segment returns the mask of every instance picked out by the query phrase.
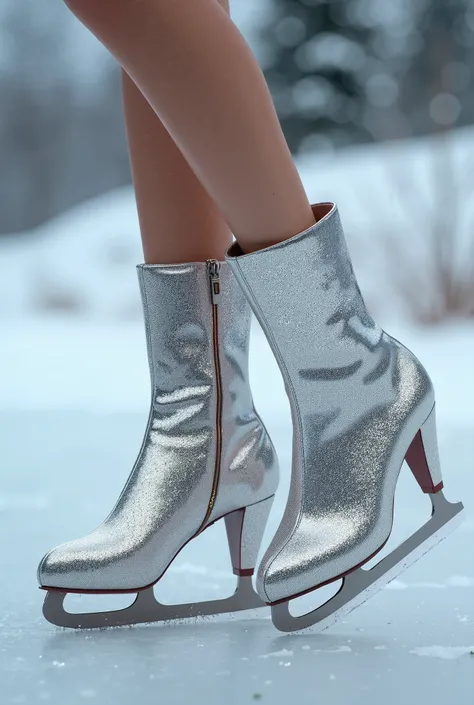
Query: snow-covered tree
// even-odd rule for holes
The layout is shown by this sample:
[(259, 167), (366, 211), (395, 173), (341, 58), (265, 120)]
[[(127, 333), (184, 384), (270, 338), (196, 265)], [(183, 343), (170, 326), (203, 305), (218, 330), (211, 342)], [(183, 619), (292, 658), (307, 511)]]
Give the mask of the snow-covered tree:
[(262, 64), (286, 135), (293, 150), (330, 143), (336, 145), (362, 140), (379, 140), (418, 135), (474, 122), (474, 99), (471, 73), (474, 60), (474, 0), (392, 0), (389, 4), (376, 0), (272, 0), (274, 14), (261, 34), (268, 50)]
[(411, 12), (413, 17), (411, 29), (407, 36), (411, 50), (400, 73), (400, 109), (407, 116), (414, 135), (470, 124), (474, 121), (474, 107), (472, 66), (474, 61), (474, 0), (422, 0), (412, 5)]
[(274, 15), (262, 31), (262, 38), (268, 50), (264, 65), (264, 71), (290, 147), (294, 150), (320, 144), (322, 134), (337, 145), (371, 137), (363, 121), (365, 109), (365, 80), (373, 52), (372, 45), (377, 33), (360, 11), (360, 0), (274, 0)]

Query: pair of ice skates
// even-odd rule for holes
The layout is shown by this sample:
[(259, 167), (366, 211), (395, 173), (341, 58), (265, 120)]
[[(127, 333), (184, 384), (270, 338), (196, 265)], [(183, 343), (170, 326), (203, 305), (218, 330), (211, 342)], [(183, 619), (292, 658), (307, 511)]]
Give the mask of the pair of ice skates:
[[(434, 391), (428, 375), (414, 355), (375, 324), (368, 313), (354, 275), (336, 205), (327, 203), (312, 205), (317, 224), (282, 243), (245, 256), (235, 242), (222, 262), (170, 265), (140, 265), (138, 269), (145, 319), (152, 391), (150, 415), (140, 454), (117, 504), (105, 522), (86, 537), (62, 545), (47, 554), (38, 568), (39, 585), (48, 592), (43, 610), (47, 619), (57, 625), (88, 628), (140, 623), (237, 611), (271, 604), (274, 624), (286, 632), (316, 624), (323, 628), (365, 600), (444, 537), (461, 520), (463, 505), (445, 500), (436, 440)], [(251, 308), (261, 324), (281, 370), (291, 405), (293, 428), (293, 456), (291, 486), (284, 517), (258, 568), (255, 593), (251, 581), (261, 541), (278, 483), (278, 463), (271, 440), (254, 408), (248, 378), (248, 354)], [(238, 577), (237, 592), (226, 600), (165, 607), (156, 601), (153, 590), (183, 546), (220, 518), (225, 520), (234, 572)], [(385, 544), (392, 530), (394, 493), (404, 458), (424, 492), (429, 493), (433, 508), (431, 520), (369, 571), (362, 568)], [(62, 606), (67, 592), (89, 593), (138, 593), (135, 602), (124, 611), (69, 615)], [(342, 578), (340, 592), (316, 610), (299, 618), (289, 615), (290, 599)]]

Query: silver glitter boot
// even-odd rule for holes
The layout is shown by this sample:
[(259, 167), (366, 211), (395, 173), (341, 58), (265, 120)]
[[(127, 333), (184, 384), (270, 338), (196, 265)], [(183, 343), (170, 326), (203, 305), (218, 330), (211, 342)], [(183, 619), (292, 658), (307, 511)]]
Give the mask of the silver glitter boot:
[[(39, 586), (48, 591), (43, 610), (46, 619), (59, 626), (91, 628), (156, 621), (238, 611), (264, 605), (253, 589), (251, 577), (278, 482), (278, 466), (274, 448), (254, 407), (248, 379), (248, 359), (251, 310), (227, 263), (209, 262), (177, 265), (138, 265), (138, 270), (146, 327), (152, 394), (148, 424), (138, 458), (118, 502), (104, 523), (86, 537), (58, 546), (44, 557), (38, 568)], [(221, 518), (225, 518), (233, 569), (239, 580), (236, 593), (228, 599), (185, 605), (162, 605), (155, 600), (153, 588), (185, 544)], [(65, 595), (69, 593), (138, 593), (135, 602), (126, 610), (88, 614), (72, 614), (64, 610)]]
[[(428, 374), (413, 354), (385, 332), (369, 316), (355, 278), (336, 205), (329, 203), (312, 205), (317, 224), (281, 243), (244, 256), (236, 242), (225, 257), (242, 287), (268, 339), (281, 370), (291, 405), (293, 425), (293, 459), (291, 489), (283, 519), (260, 565), (257, 576), (257, 589), (263, 600), (272, 606), (273, 623), (284, 632), (319, 624), (322, 629), (361, 603), (434, 545), (460, 522), (463, 505), (450, 503), (444, 498), (436, 438), (434, 393)], [(383, 548), (392, 531), (395, 487), (404, 458), (410, 466), (422, 490), (431, 496), (433, 517), (412, 536), (370, 570), (359, 568)], [(339, 592), (321, 607), (299, 618), (289, 613), (289, 600), (342, 578), (344, 582)]]

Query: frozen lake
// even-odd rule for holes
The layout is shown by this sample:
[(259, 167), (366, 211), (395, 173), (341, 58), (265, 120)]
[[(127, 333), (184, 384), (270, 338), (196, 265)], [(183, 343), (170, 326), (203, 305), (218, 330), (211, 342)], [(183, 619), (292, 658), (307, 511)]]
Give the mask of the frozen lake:
[[(0, 501), (0, 564), (2, 608), (0, 615), (0, 676), (2, 705), (51, 703), (117, 705), (168, 703), (239, 704), (257, 702), (346, 705), (353, 703), (416, 705), (422, 700), (432, 705), (470, 705), (474, 691), (474, 479), (472, 468), (474, 445), (471, 402), (472, 373), (465, 375), (469, 367), (461, 362), (448, 379), (445, 363), (455, 348), (469, 356), (465, 334), (438, 335), (436, 346), (426, 338), (401, 336), (425, 361), (438, 389), (440, 448), (447, 499), (465, 502), (467, 518), (464, 524), (428, 555), (371, 600), (324, 633), (281, 634), (273, 627), (266, 608), (236, 616), (173, 624), (83, 632), (66, 631), (49, 625), (40, 614), (44, 593), (37, 588), (36, 567), (43, 554), (53, 546), (88, 532), (104, 519), (117, 498), (140, 445), (147, 414), (148, 382), (141, 327), (90, 330), (72, 322), (51, 327), (41, 322), (7, 328), (1, 363), (6, 373), (0, 397), (0, 442), (2, 450)], [(213, 599), (231, 594), (234, 588), (223, 528), (219, 523), (185, 548), (160, 584), (157, 594), (165, 602)], [(265, 539), (269, 541), (282, 513), (288, 489), (291, 440), (288, 407), (274, 361), (268, 357), (258, 329), (253, 335), (251, 366), (256, 403), (275, 442), (284, 473)], [(431, 505), (404, 467), (397, 490), (394, 531), (384, 554), (428, 519)], [(71, 609), (120, 608), (132, 601), (128, 596), (69, 597)], [(302, 609), (317, 606), (315, 594), (301, 599)], [(325, 588), (325, 599), (336, 589)]]

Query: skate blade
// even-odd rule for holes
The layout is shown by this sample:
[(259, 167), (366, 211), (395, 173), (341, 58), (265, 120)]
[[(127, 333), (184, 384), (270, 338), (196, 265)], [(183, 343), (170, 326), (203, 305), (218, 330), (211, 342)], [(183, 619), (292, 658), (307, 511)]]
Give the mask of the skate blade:
[(88, 629), (114, 627), (145, 623), (164, 622), (209, 616), (243, 611), (267, 606), (254, 590), (251, 577), (239, 577), (236, 592), (229, 598), (212, 601), (175, 605), (165, 605), (157, 601), (152, 587), (137, 593), (135, 601), (128, 608), (114, 611), (91, 613), (69, 613), (64, 608), (64, 601), (68, 591), (52, 590), (47, 592), (43, 607), (43, 615), (51, 623), (57, 626), (78, 629)]
[(290, 601), (272, 606), (272, 620), (277, 629), (284, 632), (291, 632), (312, 627), (317, 627), (312, 631), (321, 632), (362, 604), (430, 550), (462, 523), (464, 516), (464, 508), (462, 503), (450, 503), (440, 490), (435, 494), (430, 494), (433, 509), (431, 518), (417, 531), (371, 569), (360, 568), (344, 577), (340, 590), (324, 604), (309, 613), (296, 617), (291, 614), (289, 608)]

